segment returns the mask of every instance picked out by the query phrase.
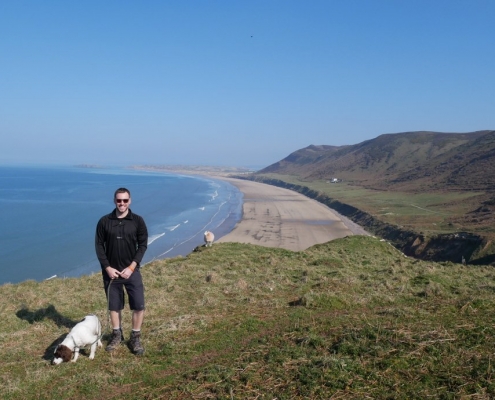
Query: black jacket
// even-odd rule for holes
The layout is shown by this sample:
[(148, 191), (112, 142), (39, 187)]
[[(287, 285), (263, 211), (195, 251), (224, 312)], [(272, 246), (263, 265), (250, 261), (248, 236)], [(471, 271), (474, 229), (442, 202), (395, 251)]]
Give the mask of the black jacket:
[(103, 270), (109, 266), (121, 271), (129, 266), (134, 261), (139, 265), (147, 249), (148, 234), (146, 225), (142, 217), (133, 213), (130, 209), (125, 218), (117, 218), (116, 210), (109, 214), (102, 217), (97, 224), (95, 239), (95, 245), (97, 257)]

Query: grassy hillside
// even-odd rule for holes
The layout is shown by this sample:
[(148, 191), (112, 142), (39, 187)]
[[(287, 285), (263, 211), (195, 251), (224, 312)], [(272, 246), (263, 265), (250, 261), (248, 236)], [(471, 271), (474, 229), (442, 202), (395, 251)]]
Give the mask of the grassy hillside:
[[(299, 253), (250, 245), (218, 244), (210, 248), (201, 248), (187, 257), (155, 262), (143, 268), (148, 306), (143, 333), (146, 352), (143, 358), (134, 357), (124, 346), (113, 355), (99, 349), (93, 362), (83, 354), (77, 362), (54, 366), (49, 363), (53, 349), (75, 323), (88, 313), (98, 314), (107, 329), (106, 305), (100, 275), (0, 286), (3, 306), (0, 310), (1, 332), (0, 353), (0, 397), (4, 399), (361, 399), (397, 399), (454, 398), (487, 399), (495, 397), (495, 379), (492, 366), (495, 343), (495, 273), (492, 267), (479, 267), (423, 262), (405, 257), (387, 243), (371, 237), (354, 236), (319, 245)], [(126, 313), (125, 335), (129, 330), (129, 313)]]
[(487, 172), (495, 169), (495, 131), (481, 131), (463, 134), (430, 132), (411, 132), (392, 134), (385, 134), (358, 144), (345, 146), (311, 146), (296, 151), (284, 159), (267, 167), (259, 172), (265, 174), (295, 175), (305, 180), (327, 180), (335, 177), (370, 189), (412, 191), (437, 189), (493, 191), (495, 183), (494, 175)]
[(493, 199), (484, 202), (488, 195), (472, 191), (433, 191), (413, 193), (397, 191), (373, 190), (344, 182), (332, 184), (327, 181), (305, 181), (295, 176), (272, 174), (256, 174), (243, 177), (245, 178), (290, 189), (303, 194), (324, 204), (350, 219), (375, 235), (386, 239), (396, 247), (408, 255), (425, 260), (458, 262), (464, 257), (472, 264), (495, 265), (495, 203)]

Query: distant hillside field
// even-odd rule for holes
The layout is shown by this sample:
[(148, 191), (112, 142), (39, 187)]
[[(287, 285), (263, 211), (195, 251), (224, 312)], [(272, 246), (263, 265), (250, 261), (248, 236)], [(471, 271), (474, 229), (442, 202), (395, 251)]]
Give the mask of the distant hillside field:
[(381, 221), (400, 230), (412, 231), (420, 235), (454, 234), (464, 232), (479, 236), (478, 259), (488, 263), (495, 262), (495, 173), (495, 130), (486, 130), (468, 133), (410, 132), (382, 135), (355, 145), (340, 146), (312, 145), (294, 152), (285, 158), (257, 172), (252, 178), (266, 182), (272, 179), (306, 187), (367, 213), (376, 221)]

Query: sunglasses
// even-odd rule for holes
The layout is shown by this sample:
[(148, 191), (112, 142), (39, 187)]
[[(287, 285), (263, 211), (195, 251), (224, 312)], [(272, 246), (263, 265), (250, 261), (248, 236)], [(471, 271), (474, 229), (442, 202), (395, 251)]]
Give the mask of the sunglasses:
[(129, 202), (129, 199), (115, 199), (116, 203), (122, 203), (120, 202), (127, 203)]

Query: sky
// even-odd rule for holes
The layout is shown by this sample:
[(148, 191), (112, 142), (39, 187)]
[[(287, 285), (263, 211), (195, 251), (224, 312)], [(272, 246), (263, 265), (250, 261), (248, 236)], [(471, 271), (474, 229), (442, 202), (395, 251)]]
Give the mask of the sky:
[(353, 145), (383, 134), (424, 130), (443, 132), (468, 132), (495, 128), (495, 0), (416, 0), (404, 1), (382, 0), (288, 0), (66, 1), (0, 1), (0, 164), (93, 164), (104, 165), (167, 164), (226, 166), (261, 168), (283, 159), (292, 152), (311, 145)]

